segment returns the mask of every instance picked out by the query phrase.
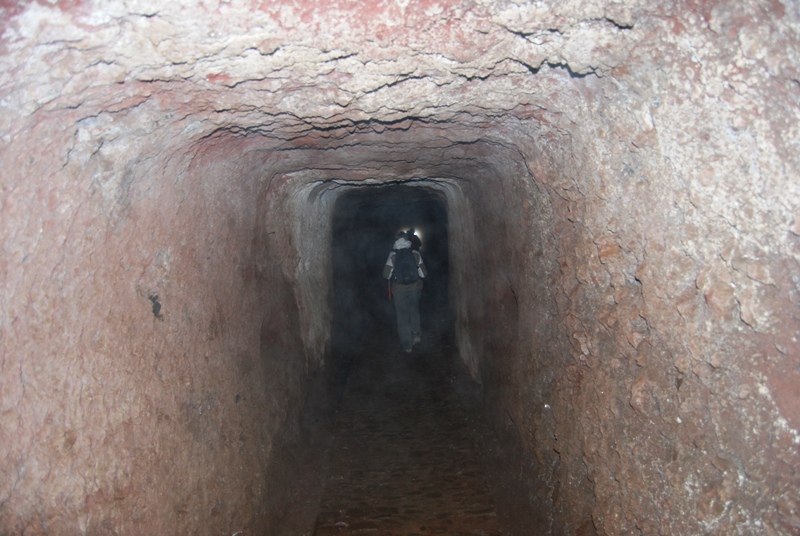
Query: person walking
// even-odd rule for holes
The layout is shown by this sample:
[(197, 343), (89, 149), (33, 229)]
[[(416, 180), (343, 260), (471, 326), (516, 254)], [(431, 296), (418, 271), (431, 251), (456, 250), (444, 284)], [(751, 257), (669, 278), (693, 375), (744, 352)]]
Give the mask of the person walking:
[(423, 286), (423, 280), (428, 274), (420, 252), (412, 249), (412, 243), (405, 232), (400, 232), (396, 240), (384, 266), (383, 277), (390, 281), (391, 294), (394, 304), (396, 313), (398, 334), (402, 347), (406, 353), (412, 352), (413, 346), (421, 342), (421, 333), (419, 305)]

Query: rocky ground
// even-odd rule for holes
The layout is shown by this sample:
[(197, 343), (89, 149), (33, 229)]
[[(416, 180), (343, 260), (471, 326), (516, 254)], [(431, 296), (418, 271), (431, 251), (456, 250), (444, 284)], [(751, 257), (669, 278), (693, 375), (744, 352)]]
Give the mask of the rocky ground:
[(283, 451), (286, 472), (302, 476), (291, 482), (293, 503), (288, 506), (278, 532), (283, 535), (418, 534), (500, 535), (513, 533), (508, 521), (498, 516), (491, 490), (498, 483), (487, 480), (486, 468), (502, 477), (496, 466), (497, 452), (487, 452), (494, 445), (488, 438), (488, 427), (468, 410), (469, 383), (455, 365), (447, 342), (427, 340), (408, 356), (395, 343), (391, 333), (378, 333), (350, 363), (348, 380), (332, 429), (322, 426), (312, 433), (319, 439)]
[(502, 535), (491, 494), (482, 470), (472, 428), (454, 393), (445, 353), (439, 348), (425, 348), (406, 356), (395, 344), (360, 356), (353, 365), (350, 379), (336, 423), (330, 471), (314, 534), (320, 536), (339, 534), (455, 534)]

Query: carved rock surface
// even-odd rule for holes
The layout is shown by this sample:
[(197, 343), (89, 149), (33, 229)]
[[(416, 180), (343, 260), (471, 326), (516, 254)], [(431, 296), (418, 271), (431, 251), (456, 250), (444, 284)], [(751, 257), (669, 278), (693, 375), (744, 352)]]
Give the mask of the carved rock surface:
[(485, 411), (514, 458), (531, 509), (531, 532), (546, 534), (795, 534), (800, 528), (800, 198), (800, 5), (791, 1), (662, 2), (654, 0), (408, 0), (395, 2), (181, 1), (34, 1), (0, 6), (0, 224), (2, 228), (0, 358), (0, 532), (7, 534), (273, 533), (283, 492), (269, 478), (276, 445), (296, 436), (311, 380), (331, 373), (331, 225), (337, 197), (356, 187), (405, 183), (434, 192), (446, 199), (449, 226), (451, 306), (459, 355), (484, 390)]

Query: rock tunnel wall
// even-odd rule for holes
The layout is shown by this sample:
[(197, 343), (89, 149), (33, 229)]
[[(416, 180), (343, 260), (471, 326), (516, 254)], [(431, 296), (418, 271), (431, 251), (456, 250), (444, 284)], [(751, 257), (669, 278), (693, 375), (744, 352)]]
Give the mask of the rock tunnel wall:
[(276, 444), (300, 437), (300, 408), (316, 389), (310, 380), (330, 367), (330, 218), (342, 185), (430, 179), (446, 194), (450, 236), (451, 298), (459, 355), (483, 393), (484, 409), (521, 477), (506, 490), (508, 506), (498, 506), (527, 527), (548, 534), (794, 534), (798, 529), (800, 298), (799, 142), (798, 6), (790, 2), (631, 2), (442, 2), (288, 4), (279, 2), (153, 3), (135, 9), (121, 2), (21, 3), (2, 8), (2, 149), (3, 308), (0, 419), (0, 526), (5, 533), (272, 532), (284, 498), (270, 478)]

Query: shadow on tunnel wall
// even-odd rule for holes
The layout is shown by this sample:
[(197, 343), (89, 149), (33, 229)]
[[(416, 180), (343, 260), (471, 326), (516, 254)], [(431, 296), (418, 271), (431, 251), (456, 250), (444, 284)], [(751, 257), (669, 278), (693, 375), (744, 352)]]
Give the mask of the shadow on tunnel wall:
[(448, 226), (446, 200), (440, 193), (427, 187), (400, 184), (389, 186), (368, 186), (356, 187), (340, 196), (334, 208), (333, 221), (332, 255), (333, 283), (331, 309), (333, 314), (332, 337), (332, 352), (346, 368), (353, 357), (380, 347), (390, 351), (400, 347), (396, 332), (393, 304), (389, 299), (388, 284), (382, 276), (382, 270), (398, 232), (413, 227), (422, 240), (421, 253), (429, 272), (423, 292), (421, 306), (423, 340), (442, 345), (451, 335), (452, 320), (448, 297)]

